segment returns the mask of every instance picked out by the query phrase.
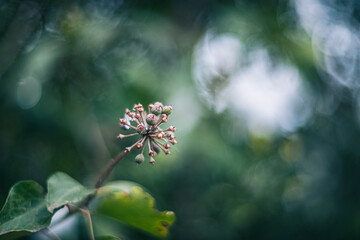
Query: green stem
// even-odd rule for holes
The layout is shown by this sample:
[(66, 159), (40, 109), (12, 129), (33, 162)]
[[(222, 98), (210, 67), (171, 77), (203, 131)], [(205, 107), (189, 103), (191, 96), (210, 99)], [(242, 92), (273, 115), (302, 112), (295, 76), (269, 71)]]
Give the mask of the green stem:
[(91, 240), (95, 240), (93, 228), (91, 217), (89, 210), (87, 208), (85, 209), (79, 208), (79, 209), (84, 215), (87, 221), (88, 228), (89, 230), (90, 238)]
[[(84, 207), (84, 209), (71, 205), (67, 205), (67, 208), (68, 206), (70, 212), (69, 213), (65, 218), (55, 224), (59, 223), (63, 221), (70, 216), (75, 212), (80, 211), (86, 216), (88, 223), (90, 234), (92, 238), (90, 239), (94, 240), (93, 226), (92, 225), (91, 217), (90, 213), (88, 209), (88, 205), (91, 199), (95, 197), (96, 193), (95, 194), (89, 195), (87, 199), (84, 200), (83, 204), (80, 205)], [(120, 153), (113, 159), (110, 162), (97, 180), (95, 184), (95, 188), (97, 188), (101, 187), (108, 176), (109, 176), (111, 172), (120, 160), (124, 158), (129, 152), (128, 151), (124, 151)]]
[(128, 151), (124, 151), (120, 153), (107, 165), (106, 169), (102, 172), (102, 173), (96, 182), (95, 187), (96, 188), (97, 188), (101, 187), (106, 179), (109, 175), (113, 169), (121, 159), (125, 157), (129, 152)]

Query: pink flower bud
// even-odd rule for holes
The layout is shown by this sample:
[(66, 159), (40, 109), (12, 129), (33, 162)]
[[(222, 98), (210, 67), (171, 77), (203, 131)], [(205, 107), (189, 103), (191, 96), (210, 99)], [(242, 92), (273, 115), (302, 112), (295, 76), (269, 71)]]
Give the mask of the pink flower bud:
[(172, 111), (172, 106), (165, 106), (163, 109), (163, 113), (167, 114), (165, 115), (170, 115)]
[(120, 134), (116, 137), (119, 139), (123, 139), (125, 136), (126, 135)]
[(149, 162), (150, 164), (154, 165), (155, 161), (155, 160), (151, 155)]
[(162, 107), (163, 109), (164, 105), (160, 102), (155, 102), (154, 105), (158, 105)]
[(143, 124), (139, 124), (137, 127), (137, 129), (139, 132), (143, 132), (145, 130), (145, 126)]
[(155, 107), (151, 108), (151, 112), (156, 115), (158, 115), (162, 113), (162, 106), (160, 105), (155, 105), (153, 106)]
[(152, 114), (148, 114), (146, 120), (146, 122), (150, 125), (155, 125), (158, 121), (158, 117), (156, 115)]

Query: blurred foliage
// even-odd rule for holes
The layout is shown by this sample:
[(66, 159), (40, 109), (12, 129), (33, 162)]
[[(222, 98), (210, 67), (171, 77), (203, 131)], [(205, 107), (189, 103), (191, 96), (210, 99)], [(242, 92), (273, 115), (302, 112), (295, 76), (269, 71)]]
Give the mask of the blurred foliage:
[[(170, 239), (356, 239), (360, 238), (360, 169), (359, 92), (358, 85), (349, 85), (334, 80), (334, 76), (343, 76), (351, 72), (356, 77), (356, 70), (348, 70), (349, 65), (359, 70), (359, 55), (345, 55), (343, 63), (336, 62), (342, 55), (326, 51), (313, 42), (316, 36), (303, 29), (298, 12), (300, 1), (269, 0), (265, 1), (234, 0), (166, 1), (157, 0), (141, 1), (112, 0), (108, 1), (27, 1), (5, 0), (0, 2), (0, 117), (0, 204), (3, 205), (10, 187), (19, 180), (34, 179), (44, 187), (48, 176), (57, 171), (63, 171), (90, 186), (109, 160), (133, 141), (127, 139), (120, 142), (115, 137), (119, 133), (118, 118), (122, 117), (124, 109), (138, 102), (145, 104), (156, 101), (174, 105), (174, 111), (170, 118), (177, 128), (177, 148), (170, 157), (158, 156), (155, 168), (149, 164), (134, 165), (134, 152), (118, 165), (112, 178), (133, 181), (145, 186), (157, 201), (157, 209), (172, 209), (178, 217), (170, 230)], [(224, 88), (230, 79), (226, 71), (218, 71), (207, 86), (212, 87), (204, 96), (214, 97), (214, 107), (202, 95), (203, 89), (194, 78), (194, 56), (197, 48), (208, 34), (218, 36), (229, 34), (241, 42), (245, 53), (241, 55), (244, 66), (251, 65), (251, 50), (259, 48), (264, 49), (273, 63), (281, 62), (290, 65), (298, 71), (312, 102), (307, 107), (296, 111), (296, 118), (301, 118), (305, 111), (310, 111), (306, 121), (295, 129), (263, 135), (252, 131), (243, 120), (244, 114), (234, 114), (234, 105), (222, 109), (216, 99), (221, 99), (220, 88)], [(355, 1), (314, 1), (323, 5), (309, 5), (309, 13), (322, 7), (340, 24), (349, 18), (348, 31), (358, 24), (360, 5)], [(96, 229), (124, 239), (152, 239), (152, 237), (105, 219), (93, 219), (104, 229)], [(58, 232), (63, 239), (72, 239), (87, 235), (65, 228)], [(339, 52), (347, 39), (335, 45)], [(328, 33), (324, 41), (338, 35)], [(352, 47), (349, 52), (358, 52), (360, 48)], [(75, 227), (84, 224), (77, 218)], [(280, 84), (277, 89), (280, 93), (283, 89)], [(267, 106), (260, 106), (267, 112)], [(277, 99), (267, 99), (271, 103)], [(359, 34), (354, 31), (352, 37)]]
[(175, 216), (173, 212), (167, 211), (160, 212), (154, 208), (155, 202), (154, 198), (143, 190), (140, 186), (130, 186), (134, 183), (123, 181), (115, 181), (117, 182), (112, 182), (99, 189), (93, 205), (98, 208), (97, 213), (103, 214), (110, 217), (159, 237), (164, 239), (168, 234), (168, 230), (175, 220)]

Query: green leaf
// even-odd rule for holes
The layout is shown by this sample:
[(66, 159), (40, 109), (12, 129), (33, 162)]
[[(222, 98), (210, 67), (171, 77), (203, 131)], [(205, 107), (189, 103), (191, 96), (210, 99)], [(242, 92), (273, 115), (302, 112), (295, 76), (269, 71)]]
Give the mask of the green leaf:
[(46, 197), (46, 202), (48, 210), (52, 213), (55, 209), (65, 205), (66, 204), (74, 204), (84, 200), (91, 194), (93, 194), (95, 190), (86, 188), (74, 179), (67, 174), (60, 172), (55, 173), (49, 178), (47, 183), (48, 187), (48, 193)]
[(22, 181), (13, 186), (10, 191), (3, 208), (0, 212), (0, 235), (12, 232), (22, 232), (20, 231), (34, 232), (38, 231), (48, 226), (51, 220), (52, 214), (48, 212), (44, 199), (44, 189), (37, 183), (33, 181)]
[(96, 237), (96, 240), (120, 240), (120, 238), (114, 236), (106, 235), (108, 236), (104, 236)]
[(147, 193), (143, 191), (143, 189), (129, 182), (118, 181), (106, 185), (98, 190), (97, 196), (93, 201), (98, 213), (112, 217), (131, 226), (132, 226), (159, 237), (165, 237), (168, 233), (168, 229), (173, 223), (175, 219), (175, 214), (170, 211), (165, 211), (161, 212), (155, 209), (154, 206), (155, 202), (153, 197)]

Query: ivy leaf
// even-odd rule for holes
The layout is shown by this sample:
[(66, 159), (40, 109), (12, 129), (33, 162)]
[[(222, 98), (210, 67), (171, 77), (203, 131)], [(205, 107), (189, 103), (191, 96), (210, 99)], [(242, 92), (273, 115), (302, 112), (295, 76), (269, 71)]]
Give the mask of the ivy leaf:
[(44, 189), (37, 183), (33, 181), (21, 181), (14, 185), (11, 189), (5, 203), (3, 208), (0, 212), (0, 235), (12, 232), (36, 232), (48, 226), (51, 220), (52, 214), (48, 212), (44, 199)]
[(97, 196), (94, 200), (95, 209), (99, 213), (116, 219), (127, 224), (159, 237), (165, 237), (168, 233), (168, 229), (173, 223), (175, 219), (175, 214), (170, 211), (166, 211), (160, 212), (154, 208), (155, 201), (153, 197), (138, 186), (129, 182), (123, 181), (118, 181), (106, 185), (98, 190)]
[(52, 175), (48, 180), (47, 184), (48, 188), (48, 193), (46, 197), (46, 202), (48, 210), (52, 213), (55, 209), (65, 205), (66, 204), (74, 204), (84, 200), (91, 194), (93, 194), (95, 190), (86, 188), (74, 179), (68, 175), (62, 172), (57, 172)]

